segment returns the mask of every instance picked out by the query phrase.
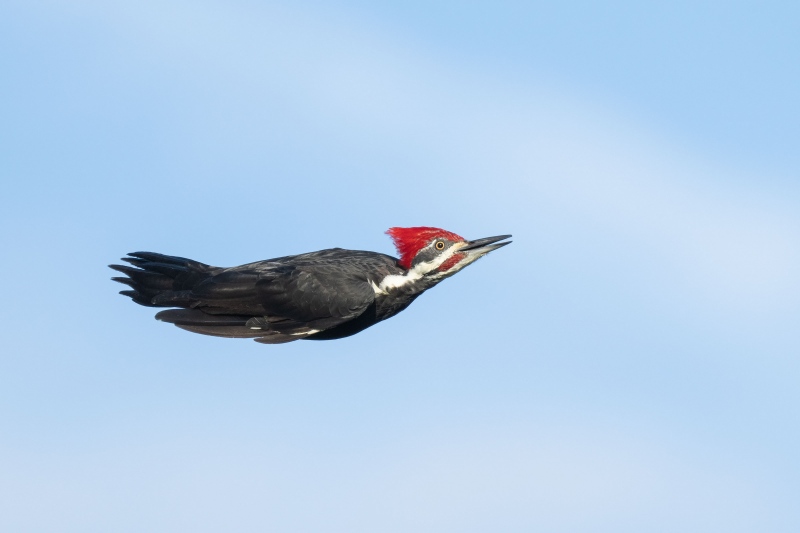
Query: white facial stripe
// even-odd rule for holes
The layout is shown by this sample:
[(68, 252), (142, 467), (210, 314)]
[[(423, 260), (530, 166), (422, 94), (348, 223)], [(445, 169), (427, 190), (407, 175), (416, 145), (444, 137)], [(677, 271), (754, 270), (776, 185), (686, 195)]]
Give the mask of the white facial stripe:
[[(389, 290), (400, 288), (407, 284), (415, 282), (419, 280), (424, 276), (434, 270), (438, 269), (441, 265), (452, 257), (465, 244), (461, 243), (455, 243), (448, 251), (435, 258), (431, 261), (419, 263), (402, 275), (395, 274), (386, 276), (379, 285), (372, 281), (370, 282), (375, 294), (386, 294)], [(425, 248), (433, 246), (432, 243)]]

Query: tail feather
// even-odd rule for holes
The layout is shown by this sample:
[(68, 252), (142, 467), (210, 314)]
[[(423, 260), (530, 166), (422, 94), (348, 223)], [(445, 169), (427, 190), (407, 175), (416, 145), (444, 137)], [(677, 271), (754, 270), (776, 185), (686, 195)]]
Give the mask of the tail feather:
[(191, 271), (184, 267), (164, 263), (148, 262), (137, 265), (140, 269), (146, 269), (146, 271), (163, 275), (174, 279), (183, 274)]
[(139, 259), (144, 260), (148, 262), (172, 264), (180, 266), (201, 267), (208, 268), (208, 265), (189, 259), (181, 257), (162, 254), (151, 252), (134, 252), (127, 255)]
[[(125, 275), (110, 278), (130, 288), (119, 292), (141, 305), (151, 307), (173, 307), (156, 314), (156, 319), (173, 324), (182, 329), (196, 333), (221, 337), (252, 338), (261, 343), (272, 344), (291, 342), (315, 334), (318, 330), (311, 328), (306, 324), (279, 317), (261, 317), (250, 314), (226, 314), (248, 312), (259, 307), (245, 286), (243, 294), (235, 293), (232, 288), (242, 291), (240, 286), (233, 284), (222, 295), (204, 292), (202, 288), (192, 292), (199, 284), (225, 270), (185, 258), (149, 252), (134, 252), (121, 259), (126, 265), (108, 265), (114, 270)], [(246, 285), (253, 280), (246, 279), (242, 282)], [(211, 300), (215, 305), (205, 305)]]
[(130, 286), (139, 285), (150, 290), (172, 290), (174, 279), (168, 276), (158, 272), (150, 271), (149, 269), (145, 270), (123, 265), (109, 265), (112, 269), (127, 275), (131, 282), (121, 280), (121, 278), (111, 278), (117, 281), (127, 284)]
[(177, 295), (184, 294), (194, 286), (221, 269), (188, 259), (149, 252), (135, 252), (122, 259), (130, 265), (108, 265), (114, 270), (123, 274), (128, 277), (113, 277), (112, 280), (129, 286), (130, 290), (121, 291), (120, 293), (131, 298), (135, 302), (141, 305), (153, 307), (168, 307), (186, 303)]
[(131, 278), (125, 277), (112, 277), (111, 279), (114, 281), (127, 285), (132, 287), (135, 283)]
[(120, 259), (126, 262), (135, 266), (140, 266), (148, 262), (147, 260), (131, 257), (124, 257)]
[(119, 292), (119, 294), (130, 297), (134, 302), (144, 306), (151, 307), (158, 307), (157, 305), (153, 304), (147, 296), (135, 290), (124, 290)]

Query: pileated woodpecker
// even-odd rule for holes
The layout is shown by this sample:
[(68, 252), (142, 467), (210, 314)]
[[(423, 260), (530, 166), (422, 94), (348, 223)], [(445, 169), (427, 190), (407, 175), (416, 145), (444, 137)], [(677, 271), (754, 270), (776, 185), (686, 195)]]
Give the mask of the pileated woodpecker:
[(431, 227), (394, 228), (388, 230), (400, 255), (399, 259), (380, 253), (336, 248), (260, 261), (230, 268), (213, 267), (193, 260), (149, 252), (130, 253), (123, 260), (131, 265), (109, 265), (127, 276), (111, 278), (131, 288), (120, 292), (143, 306), (177, 308), (159, 312), (155, 318), (192, 332), (223, 337), (252, 338), (261, 343), (274, 344), (302, 339), (327, 340), (350, 336), (399, 313), (423, 292), (490, 252), (510, 243), (505, 235), (469, 241), (451, 232)]

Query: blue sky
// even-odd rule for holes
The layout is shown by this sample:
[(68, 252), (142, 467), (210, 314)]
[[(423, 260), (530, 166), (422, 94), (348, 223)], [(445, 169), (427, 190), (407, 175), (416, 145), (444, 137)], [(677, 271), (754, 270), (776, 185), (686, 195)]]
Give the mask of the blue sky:
[[(800, 490), (800, 363), (800, 162), (798, 158), (800, 9), (785, 2), (558, 3), (522, 2), (63, 2), (10, 0), (0, 10), (0, 170), (4, 187), (0, 242), (5, 303), (0, 310), (0, 529), (12, 531), (321, 531), (794, 532), (800, 527), (796, 503)], [(391, 252), (388, 226), (437, 225), (471, 238), (513, 232), (515, 241), (426, 294), (401, 315), (347, 340), (274, 346), (192, 335), (153, 321), (153, 313), (118, 296), (106, 265), (129, 251), (153, 250), (224, 266), (333, 246)]]

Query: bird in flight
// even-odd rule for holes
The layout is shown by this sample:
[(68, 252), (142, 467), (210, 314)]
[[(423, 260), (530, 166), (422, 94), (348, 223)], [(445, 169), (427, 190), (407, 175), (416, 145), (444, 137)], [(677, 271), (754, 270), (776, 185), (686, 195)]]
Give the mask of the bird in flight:
[(275, 344), (301, 340), (333, 340), (353, 335), (404, 310), (421, 294), (488, 253), (510, 243), (508, 234), (469, 241), (452, 232), (431, 227), (393, 228), (386, 232), (394, 241), (400, 259), (375, 252), (336, 248), (260, 261), (229, 268), (217, 267), (184, 258), (149, 252), (134, 252), (121, 259), (130, 265), (108, 265), (126, 276), (111, 278), (130, 287), (120, 292), (143, 306), (172, 308), (157, 313), (155, 318), (195, 333), (232, 338), (252, 338), (261, 343)]

